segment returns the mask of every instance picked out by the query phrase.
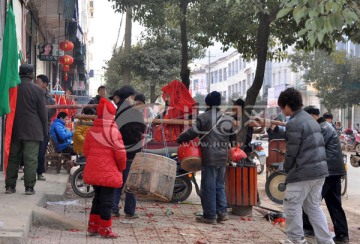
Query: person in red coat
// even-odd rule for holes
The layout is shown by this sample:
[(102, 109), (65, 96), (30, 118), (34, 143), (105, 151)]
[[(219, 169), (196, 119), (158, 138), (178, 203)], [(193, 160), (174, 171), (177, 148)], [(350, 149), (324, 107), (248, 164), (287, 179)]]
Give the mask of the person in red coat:
[(97, 110), (97, 114), (98, 118), (94, 120), (94, 126), (87, 132), (84, 144), (84, 155), (86, 158), (86, 163), (83, 175), (85, 183), (93, 185), (95, 191), (95, 195), (92, 204), (88, 226), (88, 231), (90, 235), (95, 235), (99, 234), (103, 237), (110, 238), (118, 238), (117, 234), (112, 232), (111, 226), (112, 226), (111, 212), (113, 193), (114, 188), (120, 188), (123, 183), (123, 171), (126, 167), (126, 153), (121, 134), (114, 120), (114, 116), (116, 112), (115, 106), (104, 98), (101, 98)]

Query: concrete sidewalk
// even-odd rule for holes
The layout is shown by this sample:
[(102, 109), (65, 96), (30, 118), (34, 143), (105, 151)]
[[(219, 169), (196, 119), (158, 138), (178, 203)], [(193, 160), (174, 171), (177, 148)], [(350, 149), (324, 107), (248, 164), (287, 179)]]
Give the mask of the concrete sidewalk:
[[(34, 188), (37, 194), (33, 195), (24, 195), (25, 191), (24, 182), (18, 178), (16, 189), (16, 193), (12, 194), (5, 194), (5, 183), (3, 171), (1, 172), (0, 179), (0, 243), (26, 243), (28, 235), (33, 223), (45, 223), (50, 220), (53, 226), (61, 228), (67, 225), (58, 214), (49, 211), (43, 208), (46, 204), (46, 201), (57, 201), (62, 198), (63, 194), (65, 191), (69, 175), (64, 170), (58, 175), (49, 168), (49, 174), (45, 174), (47, 181), (37, 181), (37, 182)], [(67, 223), (71, 226), (78, 226), (79, 222), (75, 220), (75, 223)], [(19, 178), (23, 175), (21, 172)]]
[[(3, 190), (0, 190), (0, 220), (3, 224), (0, 228), (0, 243), (32, 243), (36, 244), (47, 243), (170, 243), (279, 243), (279, 240), (286, 239), (283, 228), (268, 221), (257, 211), (253, 210), (253, 216), (241, 217), (230, 214), (230, 220), (224, 223), (213, 226), (195, 222), (195, 214), (202, 211), (199, 198), (194, 192), (187, 202), (182, 204), (161, 203), (147, 200), (139, 200), (137, 208), (140, 218), (133, 220), (126, 220), (123, 215), (113, 221), (113, 230), (121, 236), (117, 239), (110, 240), (87, 236), (84, 226), (86, 226), (91, 206), (91, 199), (79, 198), (73, 193), (68, 180), (68, 175), (63, 169), (60, 174), (50, 171), (45, 175), (48, 180), (44, 182), (37, 182), (35, 188), (36, 194), (32, 196), (24, 195), (23, 181), (18, 180), (17, 193), (8, 195), (4, 193), (4, 177), (0, 176), (0, 184)], [(349, 224), (351, 243), (360, 243), (359, 226), (360, 216), (346, 210)], [(264, 193), (265, 175), (260, 175), (258, 181), (259, 189), (263, 206), (274, 208), (281, 210), (283, 206), (271, 203)], [(351, 206), (355, 208), (358, 204), (352, 202)], [(347, 201), (343, 200), (345, 206)]]

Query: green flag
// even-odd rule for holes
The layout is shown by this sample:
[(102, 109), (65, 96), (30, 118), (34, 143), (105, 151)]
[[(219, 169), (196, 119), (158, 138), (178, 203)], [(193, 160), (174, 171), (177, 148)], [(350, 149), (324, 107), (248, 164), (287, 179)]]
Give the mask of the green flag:
[(6, 18), (6, 22), (4, 31), (3, 42), (3, 53), (0, 72), (0, 117), (10, 112), (9, 99), (9, 89), (15, 87), (20, 83), (20, 79), (18, 71), (19, 60), (18, 55), (18, 48), (17, 44), (16, 31), (15, 16), (13, 10), (13, 5), (12, 0), (10, 0)]

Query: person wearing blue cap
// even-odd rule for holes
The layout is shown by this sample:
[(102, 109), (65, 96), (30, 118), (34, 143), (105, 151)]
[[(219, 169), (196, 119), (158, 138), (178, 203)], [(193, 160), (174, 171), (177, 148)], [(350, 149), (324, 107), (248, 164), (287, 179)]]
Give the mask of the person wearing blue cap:
[(205, 112), (197, 117), (196, 123), (190, 128), (179, 136), (177, 140), (178, 143), (182, 143), (187, 142), (199, 136), (201, 141), (200, 143), (202, 167), (201, 172), (201, 202), (203, 210), (203, 216), (196, 217), (196, 221), (201, 223), (212, 224), (225, 221), (229, 219), (227, 212), (227, 201), (224, 187), (226, 166), (228, 155), (228, 149), (230, 142), (236, 141), (236, 135), (234, 131), (232, 119), (231, 117), (220, 112), (219, 106), (221, 105), (221, 93), (214, 91), (206, 96), (205, 101), (207, 108)]

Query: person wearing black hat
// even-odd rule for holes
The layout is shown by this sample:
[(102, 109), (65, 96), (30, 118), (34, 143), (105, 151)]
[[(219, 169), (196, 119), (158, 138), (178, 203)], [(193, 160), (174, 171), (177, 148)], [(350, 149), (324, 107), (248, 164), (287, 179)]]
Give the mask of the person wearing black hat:
[[(114, 92), (110, 99), (112, 99), (117, 106), (117, 112), (115, 118), (116, 123), (122, 135), (122, 138), (125, 146), (127, 158), (126, 168), (123, 172), (123, 177), (125, 183), (132, 163), (132, 162), (137, 152), (141, 150), (143, 144), (142, 141), (146, 127), (142, 113), (134, 107), (135, 105), (134, 98), (136, 93), (134, 88), (129, 85), (125, 85)], [(126, 218), (138, 218), (136, 211), (136, 199), (134, 195), (130, 193), (126, 193), (124, 211)], [(114, 190), (112, 212), (112, 216), (119, 216), (119, 204), (121, 197), (122, 187)]]
[[(336, 131), (332, 126), (324, 117), (320, 117), (320, 109), (314, 106), (308, 106), (303, 109), (308, 113), (319, 123), (324, 140), (329, 175), (325, 179), (321, 194), (324, 199), (334, 226), (335, 237), (334, 238), (335, 243), (349, 243), (348, 227), (345, 213), (342, 207), (341, 198), (341, 176), (345, 175), (346, 171), (344, 165), (341, 147), (341, 144)], [(314, 235), (314, 232), (307, 215), (303, 212), (304, 230), (305, 234), (310, 235)]]
[(24, 174), (25, 194), (30, 195), (35, 194), (34, 187), (36, 180), (36, 170), (38, 166), (38, 155), (40, 142), (44, 140), (44, 136), (48, 135), (48, 124), (47, 113), (43, 90), (33, 82), (34, 74), (33, 76), (34, 69), (32, 65), (28, 64), (24, 64), (20, 66), (19, 73), (21, 81), (17, 89), (17, 102), (12, 133), (12, 138), (10, 148), (9, 160), (6, 172), (6, 176), (5, 185), (7, 194), (11, 194), (16, 192), (16, 184), (18, 176), (18, 170), (21, 157), (23, 157), (25, 169)]
[(203, 210), (203, 216), (197, 216), (195, 221), (208, 224), (215, 224), (218, 222), (223, 222), (229, 219), (227, 212), (227, 202), (224, 187), (226, 166), (228, 155), (228, 149), (230, 142), (234, 142), (236, 138), (231, 117), (220, 112), (219, 107), (221, 103), (221, 93), (214, 91), (206, 96), (205, 100), (207, 107), (206, 111), (197, 117), (196, 123), (190, 128), (184, 132), (178, 137), (177, 142), (182, 143), (187, 142), (197, 137), (201, 137), (201, 144), (200, 142), (202, 168), (201, 171), (201, 202)]

